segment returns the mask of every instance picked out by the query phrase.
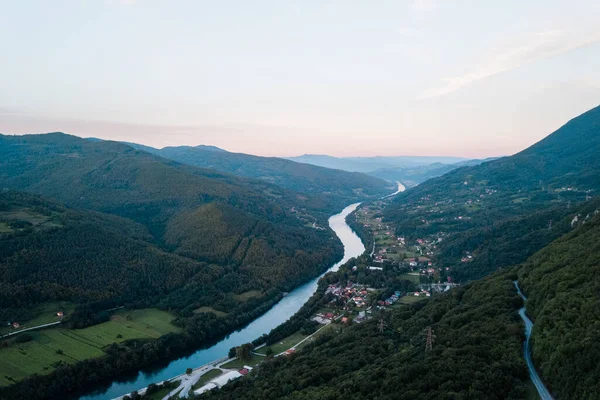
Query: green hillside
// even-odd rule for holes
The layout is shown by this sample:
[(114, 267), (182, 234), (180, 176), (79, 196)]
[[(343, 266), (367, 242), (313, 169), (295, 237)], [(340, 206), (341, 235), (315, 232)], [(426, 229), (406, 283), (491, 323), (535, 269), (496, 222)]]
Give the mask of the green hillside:
[(528, 297), (527, 310), (535, 323), (532, 335), (533, 358), (543, 379), (555, 394), (557, 398), (572, 399), (591, 399), (600, 397), (600, 368), (597, 363), (600, 357), (600, 261), (600, 206), (587, 213), (581, 213), (578, 224), (579, 228), (559, 239), (533, 256), (519, 270), (519, 280), (523, 289)]
[[(312, 228), (313, 223), (324, 226), (331, 210), (320, 208), (324, 205), (319, 200), (255, 180), (250, 180), (209, 170), (186, 166), (113, 142), (94, 142), (62, 134), (47, 135), (0, 136), (0, 187), (22, 190), (57, 199), (72, 207), (89, 209), (121, 216), (135, 221), (147, 227), (157, 244), (174, 253), (190, 256), (199, 261), (227, 264), (232, 263), (250, 271), (285, 264), (290, 266), (286, 288), (298, 282), (298, 278), (312, 275), (342, 252), (331, 230), (322, 231)], [(314, 259), (308, 264), (297, 260), (295, 252), (300, 249), (308, 252)], [(253, 254), (255, 248), (264, 250), (262, 259)], [(309, 246), (297, 247), (298, 243)], [(277, 253), (276, 260), (270, 257)]]
[(202, 279), (209, 282), (214, 281), (224, 269), (172, 254), (157, 247), (147, 229), (141, 225), (123, 218), (99, 213), (74, 210), (36, 196), (13, 192), (0, 193), (0, 221), (5, 221), (11, 229), (0, 236), (0, 320), (22, 320), (26, 309), (40, 303), (63, 300), (80, 303), (108, 301), (120, 305), (126, 302), (147, 302), (155, 296), (164, 296), (175, 289), (184, 286), (191, 279)]
[[(438, 258), (444, 266), (457, 266), (454, 276), (462, 280), (481, 277), (497, 268), (521, 262), (548, 243), (566, 232), (564, 218), (574, 213), (581, 203), (600, 191), (600, 121), (600, 106), (572, 120), (540, 142), (517, 154), (470, 167), (464, 167), (428, 181), (399, 195), (384, 212), (385, 218), (396, 226), (397, 234), (414, 238), (428, 235), (445, 234), (444, 241), (440, 243)], [(466, 250), (473, 254), (473, 262), (461, 266), (460, 259)], [(499, 243), (503, 251), (496, 251)]]
[(257, 179), (305, 194), (322, 197), (329, 203), (334, 204), (338, 208), (356, 201), (361, 201), (368, 198), (380, 197), (394, 191), (395, 187), (380, 179), (360, 173), (325, 168), (274, 157), (262, 157), (238, 153), (232, 153), (224, 151), (216, 151), (205, 146), (192, 147), (188, 146), (167, 147), (160, 150), (132, 144), (133, 146), (160, 156), (186, 164), (204, 168), (208, 168), (241, 176)]

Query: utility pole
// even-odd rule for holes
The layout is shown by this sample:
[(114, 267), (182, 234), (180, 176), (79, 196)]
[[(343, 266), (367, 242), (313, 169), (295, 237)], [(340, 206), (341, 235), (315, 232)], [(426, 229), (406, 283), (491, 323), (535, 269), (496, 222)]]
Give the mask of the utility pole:
[(548, 226), (548, 230), (551, 230), (552, 228), (552, 222), (554, 221), (550, 220), (549, 221)]
[(386, 324), (383, 318), (384, 317), (381, 317), (378, 326), (380, 333), (384, 334), (383, 333), (386, 326)]
[(435, 340), (434, 330), (430, 327), (425, 328), (426, 340), (426, 344), (425, 351), (431, 351)]

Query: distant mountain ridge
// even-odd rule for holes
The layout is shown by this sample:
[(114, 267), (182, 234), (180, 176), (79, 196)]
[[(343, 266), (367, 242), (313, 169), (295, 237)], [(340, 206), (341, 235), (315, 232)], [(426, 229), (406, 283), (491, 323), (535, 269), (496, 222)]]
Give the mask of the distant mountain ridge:
[(327, 155), (313, 154), (306, 154), (299, 156), (286, 158), (293, 161), (317, 165), (329, 168), (334, 168), (349, 171), (367, 173), (380, 168), (407, 167), (424, 166), (436, 163), (451, 164), (468, 160), (467, 158), (446, 156), (385, 156), (363, 157), (336, 157)]
[(316, 196), (331, 204), (331, 207), (340, 209), (353, 202), (380, 197), (394, 191), (394, 185), (379, 178), (359, 173), (326, 168), (292, 161), (282, 158), (257, 156), (240, 153), (232, 153), (213, 146), (172, 146), (159, 149), (133, 143), (126, 143), (134, 148), (188, 165), (204, 168), (208, 168), (240, 176), (257, 179), (305, 194)]
[(414, 186), (434, 177), (440, 176), (459, 167), (478, 164), (496, 159), (492, 157), (482, 160), (443, 156), (402, 156), (348, 157), (336, 157), (325, 155), (306, 154), (301, 156), (287, 158), (293, 161), (348, 171), (360, 172), (392, 182), (400, 181), (408, 187)]
[[(454, 266), (457, 277), (467, 279), (480, 277), (500, 267), (521, 262), (555, 238), (565, 233), (563, 224), (556, 223), (575, 211), (578, 204), (600, 193), (600, 107), (596, 107), (570, 121), (544, 139), (515, 155), (472, 166), (463, 167), (428, 181), (397, 196), (392, 205), (385, 210), (385, 219), (396, 223), (398, 234), (416, 236), (443, 232), (451, 234), (440, 245), (440, 258), (445, 266)], [(466, 264), (459, 262), (465, 250), (473, 253), (473, 262)]]

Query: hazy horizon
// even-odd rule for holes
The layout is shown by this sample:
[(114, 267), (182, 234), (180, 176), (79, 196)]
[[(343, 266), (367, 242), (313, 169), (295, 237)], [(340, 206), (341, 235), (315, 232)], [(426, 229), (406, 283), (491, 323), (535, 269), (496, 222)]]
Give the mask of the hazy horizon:
[(92, 0), (84, 2), (27, 0), (7, 3), (0, 18), (0, 42), (6, 62), (0, 65), (0, 133), (18, 134), (60, 131), (78, 136), (134, 142), (156, 147), (179, 145), (214, 145), (234, 152), (285, 157), (307, 154), (325, 154), (335, 156), (450, 156), (480, 158), (513, 154), (539, 141), (572, 118), (598, 105), (600, 96), (600, 3), (587, 0), (571, 2), (554, 1), (504, 2), (499, 7), (426, 0), (377, 3), (346, 1), (288, 3), (275, 1), (235, 2), (132, 0)]

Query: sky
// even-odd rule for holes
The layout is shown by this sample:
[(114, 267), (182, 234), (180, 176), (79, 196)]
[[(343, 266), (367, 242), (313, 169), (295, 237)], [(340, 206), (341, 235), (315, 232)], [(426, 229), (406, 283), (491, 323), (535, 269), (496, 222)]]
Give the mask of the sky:
[(0, 133), (19, 134), (61, 131), (79, 136), (136, 142), (156, 147), (175, 145), (215, 145), (231, 151), (270, 156), (289, 156), (311, 153), (339, 156), (443, 155), (483, 157), (513, 154), (543, 138), (569, 120), (600, 103), (600, 2), (596, 0), (555, 1), (551, 0), (458, 1), (442, 0), (275, 0), (271, 1), (137, 0), (0, 0)]

